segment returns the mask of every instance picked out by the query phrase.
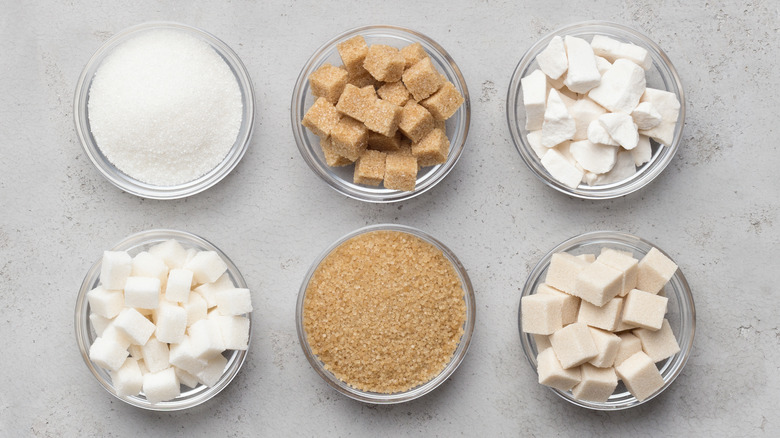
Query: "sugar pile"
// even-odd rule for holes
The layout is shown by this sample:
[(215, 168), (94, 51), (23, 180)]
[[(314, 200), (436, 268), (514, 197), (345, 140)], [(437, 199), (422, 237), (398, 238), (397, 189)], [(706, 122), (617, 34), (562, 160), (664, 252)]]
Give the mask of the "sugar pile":
[(113, 165), (131, 177), (149, 184), (164, 186), (179, 185), (199, 178), (217, 166), (224, 158), (235, 143), (242, 120), (242, 101), (239, 86), (229, 66), (208, 44), (192, 36), (174, 30), (154, 30), (135, 37), (118, 46), (102, 63), (96, 72), (89, 93), (88, 111), (91, 131), (100, 150)]

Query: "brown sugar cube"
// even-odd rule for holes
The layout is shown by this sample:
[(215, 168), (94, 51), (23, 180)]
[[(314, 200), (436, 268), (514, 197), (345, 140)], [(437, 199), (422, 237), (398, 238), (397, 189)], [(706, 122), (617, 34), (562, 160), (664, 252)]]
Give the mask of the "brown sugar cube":
[(361, 66), (359, 72), (355, 73), (348, 73), (348, 83), (360, 88), (367, 86), (377, 87), (381, 83), (374, 78), (370, 73)]
[(436, 129), (440, 129), (446, 132), (446, 121), (444, 120), (438, 120), (434, 119), (434, 128)]
[(346, 70), (336, 67), (326, 63), (309, 76), (309, 80), (311, 91), (314, 96), (326, 98), (331, 104), (336, 104), (347, 83), (347, 79), (348, 75)]
[(386, 83), (380, 87), (377, 91), (379, 97), (401, 107), (405, 105), (410, 98), (410, 94), (403, 83), (404, 82), (399, 81), (397, 82), (392, 82)]
[(405, 61), (399, 50), (393, 47), (385, 45), (375, 44), (370, 46), (363, 64), (364, 68), (377, 80), (385, 82), (395, 82), (400, 80), (404, 71)]
[(335, 107), (339, 112), (362, 122), (366, 119), (368, 109), (372, 106), (374, 102), (377, 98), (373, 87), (369, 86), (359, 88), (347, 83)]
[(400, 130), (410, 139), (414, 142), (418, 142), (424, 138), (430, 131), (434, 129), (434, 121), (433, 117), (427, 109), (413, 101), (409, 101), (403, 108), (401, 118), (399, 125)]
[(386, 152), (399, 150), (401, 146), (402, 136), (399, 130), (394, 136), (390, 137), (371, 131), (369, 131), (368, 148), (375, 150)]
[(332, 146), (335, 153), (352, 161), (356, 161), (367, 147), (368, 131), (363, 123), (348, 117), (342, 117), (341, 119), (331, 132)]
[(428, 55), (425, 51), (419, 42), (404, 47), (400, 51), (405, 60), (405, 69), (407, 69), (415, 64), (419, 61), (425, 58), (428, 58)]
[(426, 99), (421, 101), (420, 104), (427, 108), (436, 120), (445, 120), (452, 116), (462, 104), (464, 102), (464, 98), (452, 83), (447, 80), (436, 93)]
[(419, 142), (412, 144), (412, 153), (418, 160), (418, 164), (422, 167), (432, 166), (446, 162), (450, 144), (448, 139), (443, 131), (439, 129), (434, 129)]
[(362, 184), (374, 186), (378, 186), (383, 180), (385, 172), (385, 163), (387, 154), (380, 151), (370, 150), (366, 150), (359, 157), (355, 164), (354, 175), (353, 181), (357, 184)]
[(435, 93), (441, 87), (444, 82), (444, 78), (434, 67), (430, 59), (426, 57), (404, 71), (402, 78), (404, 84), (415, 100), (419, 101), (428, 97)]
[(345, 157), (338, 155), (333, 148), (332, 139), (329, 137), (321, 139), (320, 143), (325, 159), (327, 165), (331, 167), (339, 167), (351, 164), (353, 162)]
[(329, 136), (341, 117), (333, 104), (323, 97), (319, 97), (306, 113), (302, 121), (303, 126), (311, 130), (316, 135), (321, 138), (325, 138)]
[(342, 60), (344, 67), (352, 74), (360, 73), (362, 70), (363, 63), (368, 52), (368, 46), (363, 37), (359, 35), (342, 42), (337, 45), (337, 49)]
[(365, 118), (364, 122), (367, 128), (373, 131), (389, 137), (395, 135), (401, 118), (402, 108), (387, 101), (380, 99), (375, 99), (373, 103), (365, 113)]
[(408, 191), (412, 191), (415, 187), (418, 169), (417, 159), (413, 156), (397, 154), (388, 154), (386, 158), (384, 187), (388, 189)]

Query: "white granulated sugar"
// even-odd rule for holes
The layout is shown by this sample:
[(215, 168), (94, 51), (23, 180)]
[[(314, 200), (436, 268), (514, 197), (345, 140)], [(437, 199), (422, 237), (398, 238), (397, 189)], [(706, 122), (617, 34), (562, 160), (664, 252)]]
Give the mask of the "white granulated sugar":
[(169, 30), (153, 30), (128, 40), (119, 46), (105, 59), (97, 70), (90, 89), (88, 107), (91, 131), (101, 152), (120, 170), (131, 177), (149, 184), (164, 186), (179, 185), (199, 178), (217, 166), (224, 158), (235, 143), (242, 120), (242, 99), (237, 81), (227, 63), (205, 42), (179, 31)]

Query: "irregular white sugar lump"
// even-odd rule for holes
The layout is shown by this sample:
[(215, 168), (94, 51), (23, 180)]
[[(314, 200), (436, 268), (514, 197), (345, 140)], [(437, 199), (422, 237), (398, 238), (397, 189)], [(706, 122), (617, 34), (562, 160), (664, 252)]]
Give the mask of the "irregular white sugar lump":
[(227, 359), (221, 355), (216, 355), (209, 359), (205, 368), (196, 375), (199, 382), (209, 387), (215, 386), (224, 373), (225, 368), (227, 364)]
[(608, 173), (599, 176), (596, 182), (598, 184), (609, 184), (619, 182), (627, 179), (631, 177), (636, 173), (636, 169), (631, 151), (620, 151), (618, 154), (615, 166)]
[(649, 161), (652, 157), (652, 148), (650, 138), (644, 135), (639, 135), (639, 140), (637, 145), (638, 146), (631, 150), (631, 155), (634, 160), (634, 164), (638, 167)]
[(177, 343), (182, 341), (185, 335), (187, 324), (187, 310), (180, 306), (168, 304), (161, 304), (157, 310), (156, 329), (155, 335), (159, 341), (167, 343)]
[(90, 347), (89, 352), (90, 360), (100, 367), (112, 371), (118, 370), (124, 363), (128, 355), (127, 350), (115, 342), (98, 336)]
[(112, 320), (104, 317), (95, 313), (90, 313), (89, 319), (92, 326), (98, 336), (101, 336), (107, 326), (109, 325)]
[(199, 284), (215, 282), (227, 270), (227, 266), (217, 252), (213, 251), (200, 251), (185, 265), (185, 269), (192, 271), (195, 282)]
[(600, 307), (592, 304), (584, 300), (581, 301), (577, 320), (590, 326), (600, 328), (606, 330), (613, 331), (617, 328), (620, 321), (623, 307), (623, 299), (615, 297)]
[(198, 358), (194, 352), (189, 336), (187, 336), (179, 344), (171, 344), (169, 347), (169, 362), (176, 367), (186, 371), (194, 376), (203, 369), (208, 363), (204, 360)]
[(610, 111), (630, 114), (637, 106), (646, 88), (645, 71), (634, 63), (624, 59), (618, 59), (602, 76), (600, 84), (588, 93), (589, 98)]
[(536, 293), (539, 294), (545, 294), (559, 297), (563, 300), (561, 312), (562, 318), (562, 325), (564, 326), (577, 321), (577, 317), (580, 305), (580, 298), (567, 294), (543, 283), (538, 286)]
[(151, 372), (143, 376), (143, 392), (149, 402), (154, 404), (155, 403), (172, 400), (180, 395), (180, 384), (173, 368), (170, 367), (158, 372)]
[(621, 292), (622, 282), (622, 272), (616, 269), (599, 262), (598, 259), (577, 274), (573, 294), (592, 304), (598, 306), (602, 306), (614, 298)]
[(668, 298), (642, 291), (637, 289), (634, 289), (626, 295), (624, 302), (622, 320), (635, 326), (648, 329), (655, 331), (661, 328), (666, 310)]
[(662, 119), (661, 115), (650, 102), (641, 102), (635, 107), (631, 113), (632, 118), (636, 124), (638, 129), (643, 130), (651, 129), (657, 126), (661, 123)]
[(143, 346), (154, 332), (156, 328), (154, 324), (141, 314), (135, 308), (124, 308), (111, 324), (116, 327), (118, 331), (125, 335), (135, 344)]
[(117, 371), (113, 371), (110, 373), (113, 386), (118, 396), (122, 397), (129, 396), (133, 396), (139, 394), (143, 386), (143, 375), (136, 359), (132, 358), (127, 358), (122, 366)]
[(595, 57), (593, 50), (588, 42), (580, 38), (569, 36), (565, 36), (564, 41), (568, 62), (568, 70), (564, 81), (564, 85), (574, 92), (583, 94), (595, 87), (600, 83), (601, 75), (597, 69)]
[(641, 401), (646, 399), (658, 390), (665, 384), (662, 376), (650, 357), (643, 352), (637, 352), (615, 367), (615, 371), (631, 394)]
[(555, 149), (551, 149), (541, 158), (541, 163), (554, 179), (571, 188), (576, 188), (581, 181), (584, 171), (578, 168), (559, 152)]
[(612, 64), (612, 63), (605, 58), (604, 58), (600, 56), (596, 56), (595, 55), (597, 68), (600, 74), (603, 76), (605, 72), (611, 68)]
[(208, 310), (206, 302), (199, 293), (191, 292), (188, 302), (182, 305), (186, 312), (187, 319), (186, 322), (187, 327), (202, 319), (206, 318)]
[(576, 400), (580, 400), (596, 402), (606, 402), (612, 394), (617, 386), (618, 381), (616, 373), (613, 367), (603, 368), (599, 368), (586, 363), (580, 367), (581, 377), (581, 381), (572, 390), (572, 394)]
[(588, 129), (591, 122), (595, 120), (601, 115), (607, 112), (605, 109), (587, 97), (583, 97), (570, 106), (568, 108), (570, 114), (575, 121), (576, 129), (572, 140), (578, 141), (588, 139)]
[(125, 306), (146, 309), (156, 309), (159, 304), (161, 285), (159, 278), (145, 277), (128, 277), (127, 281), (124, 287), (124, 302)]
[(550, 341), (556, 356), (564, 369), (575, 367), (589, 361), (598, 356), (599, 352), (590, 333), (590, 329), (586, 324), (578, 322), (569, 325), (557, 331), (550, 336)]
[(637, 289), (652, 293), (656, 293), (661, 290), (668, 281), (672, 278), (678, 267), (675, 263), (656, 248), (652, 248), (640, 261), (638, 267)]
[(545, 109), (547, 98), (547, 89), (546, 78), (543, 72), (537, 69), (527, 76), (521, 79), (521, 85), (523, 93), (523, 101), (526, 113), (526, 129), (530, 131), (541, 129), (544, 118)]
[(169, 348), (167, 343), (159, 341), (155, 337), (151, 337), (142, 347), (143, 358), (150, 372), (157, 372), (165, 369), (170, 366), (169, 359)]
[(521, 319), (522, 329), (525, 333), (540, 334), (548, 335), (562, 328), (562, 314), (563, 298), (553, 295), (535, 294), (522, 297), (521, 302)]
[(128, 40), (115, 48), (98, 67), (89, 91), (88, 110), (91, 131), (99, 148), (106, 158), (124, 173), (143, 182), (160, 186), (179, 185), (196, 179), (216, 167), (228, 153), (236, 141), (241, 124), (243, 109), (241, 90), (229, 66), (209, 44), (185, 32), (171, 29), (147, 31)]
[(641, 340), (630, 332), (616, 334), (621, 339), (614, 361), (614, 366), (620, 365), (624, 360), (636, 353), (642, 351)]
[(629, 253), (618, 251), (608, 248), (603, 248), (597, 259), (602, 263), (623, 272), (621, 291), (619, 295), (624, 296), (631, 290), (635, 288), (637, 284), (638, 272), (638, 261)]
[(542, 145), (546, 147), (551, 148), (559, 144), (564, 141), (571, 139), (576, 131), (576, 123), (569, 113), (567, 108), (558, 91), (551, 89), (548, 96), (546, 108), (544, 114), (544, 119), (542, 127)]
[(122, 331), (118, 330), (114, 320), (107, 326), (105, 328), (100, 336), (105, 339), (113, 342), (119, 345), (125, 349), (129, 348), (133, 342), (131, 338)]
[(143, 347), (139, 345), (136, 345), (132, 344), (134, 345), (129, 345), (128, 350), (130, 354), (130, 356), (136, 359), (137, 360), (142, 360), (143, 358)]
[(541, 352), (548, 348), (551, 348), (552, 346), (549, 340), (549, 335), (532, 334), (536, 347), (537, 352)]
[(566, 159), (569, 163), (575, 166), (578, 170), (582, 170), (577, 164), (576, 160), (571, 154), (570, 149), (571, 141), (564, 141), (551, 149), (560, 153), (562, 157)]
[(124, 306), (124, 297), (121, 290), (108, 290), (101, 285), (100, 285), (86, 293), (91, 312), (109, 319), (113, 318), (121, 311)]
[(637, 127), (630, 115), (623, 113), (618, 112), (614, 113), (607, 113), (600, 116), (597, 120), (599, 124), (603, 127), (614, 141), (627, 150), (631, 150), (637, 146), (639, 138)]
[(654, 139), (660, 143), (668, 146), (672, 143), (676, 127), (680, 109), (680, 103), (674, 93), (656, 89), (647, 88), (639, 102), (649, 102), (661, 114), (662, 120), (658, 126), (648, 130), (640, 130), (640, 134), (648, 136)]
[(251, 296), (249, 289), (243, 288), (233, 288), (220, 291), (216, 293), (217, 310), (223, 315), (241, 315), (252, 311)]
[(205, 360), (218, 354), (225, 350), (224, 341), (221, 334), (219, 326), (214, 320), (206, 319), (202, 319), (189, 327), (188, 332), (193, 354), (198, 358)]
[(226, 349), (233, 350), (246, 350), (248, 347), (250, 324), (248, 317), (238, 316), (225, 316), (217, 314), (215, 318), (221, 334)]
[(595, 54), (604, 58), (611, 62), (614, 62), (619, 59), (624, 59), (633, 62), (646, 71), (652, 66), (652, 60), (647, 50), (639, 46), (629, 43), (624, 43), (602, 35), (595, 35), (591, 41), (591, 45)]
[(618, 149), (617, 147), (603, 144), (593, 143), (586, 139), (581, 141), (572, 142), (569, 147), (571, 154), (583, 168), (587, 171), (599, 174), (607, 172), (613, 168), (616, 162)]
[(561, 252), (552, 255), (544, 283), (569, 294), (573, 294), (577, 275), (589, 265), (589, 263), (569, 253)]
[(540, 128), (539, 130), (529, 132), (526, 136), (528, 142), (530, 146), (538, 158), (542, 158), (546, 153), (549, 149), (542, 145), (541, 138), (542, 133)]
[(120, 290), (124, 287), (127, 277), (130, 276), (132, 268), (132, 258), (126, 251), (104, 251), (101, 266), (100, 282), (107, 290)]
[(559, 79), (565, 73), (568, 68), (568, 63), (565, 46), (563, 40), (560, 36), (554, 36), (546, 48), (537, 55), (536, 59), (540, 68), (549, 78), (554, 80)]
[(620, 342), (620, 338), (611, 332), (591, 327), (590, 329), (593, 340), (599, 352), (597, 356), (588, 362), (592, 365), (601, 368), (607, 368), (613, 366), (618, 350)]
[(235, 288), (235, 286), (227, 273), (220, 275), (216, 282), (202, 284), (194, 289), (194, 292), (200, 294), (207, 304), (207, 308), (211, 308), (217, 305), (216, 300), (216, 295), (219, 291)]
[(564, 369), (561, 364), (552, 348), (548, 348), (541, 351), (537, 354), (537, 366), (538, 380), (540, 384), (552, 387), (562, 391), (566, 391), (570, 389), (580, 381), (580, 368), (574, 367), (568, 369)]
[(642, 349), (654, 362), (658, 362), (670, 357), (679, 352), (680, 348), (668, 320), (664, 319), (661, 327), (657, 332), (642, 328), (633, 331), (634, 335), (641, 341)]
[(587, 139), (593, 143), (615, 146), (619, 146), (619, 143), (612, 138), (609, 133), (604, 127), (598, 120), (598, 118), (592, 121), (588, 126), (587, 131)]
[(133, 259), (133, 266), (131, 274), (132, 277), (149, 277), (158, 278), (163, 286), (166, 284), (169, 269), (165, 263), (161, 258), (144, 251), (137, 254)]
[(196, 376), (184, 370), (177, 367), (174, 367), (175, 374), (179, 380), (180, 384), (184, 385), (190, 388), (194, 388), (199, 384), (198, 380)]
[(187, 256), (187, 251), (176, 239), (170, 239), (149, 248), (149, 253), (162, 259), (169, 269), (178, 269), (182, 267), (186, 260)]
[(548, 77), (547, 78), (547, 83), (550, 88), (553, 88), (557, 90), (564, 88), (564, 82), (566, 75), (564, 72), (558, 79), (552, 79)]
[(185, 303), (188, 301), (191, 290), (193, 275), (192, 271), (184, 269), (171, 269), (168, 274), (168, 277), (165, 294), (165, 298), (169, 301), (174, 302)]

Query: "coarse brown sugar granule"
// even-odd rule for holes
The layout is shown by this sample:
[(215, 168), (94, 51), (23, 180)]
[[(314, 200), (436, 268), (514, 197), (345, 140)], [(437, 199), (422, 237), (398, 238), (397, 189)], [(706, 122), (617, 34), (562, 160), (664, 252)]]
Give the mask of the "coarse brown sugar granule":
[(303, 310), (303, 324), (311, 350), (336, 377), (358, 390), (385, 393), (402, 392), (428, 382), (441, 372), (450, 361), (462, 336), (466, 313), (463, 287), (454, 266), (438, 248), (407, 232), (382, 230), (369, 232), (352, 238), (337, 247), (319, 264), (307, 286)]

